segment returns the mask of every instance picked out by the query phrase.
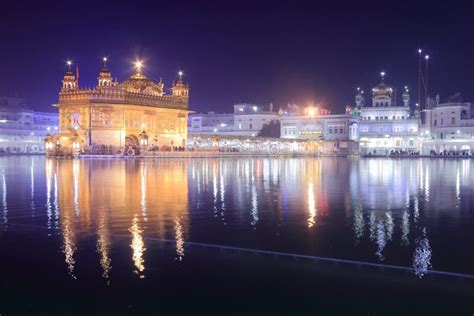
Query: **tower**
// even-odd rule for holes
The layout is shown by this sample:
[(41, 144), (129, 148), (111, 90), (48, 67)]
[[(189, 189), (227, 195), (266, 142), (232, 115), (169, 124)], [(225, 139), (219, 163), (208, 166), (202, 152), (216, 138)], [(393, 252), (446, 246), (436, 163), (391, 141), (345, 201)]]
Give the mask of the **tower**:
[(364, 91), (359, 88), (361, 87), (357, 87), (357, 91), (356, 93), (355, 100), (357, 108), (362, 108), (365, 104)]
[(171, 88), (173, 96), (186, 97), (186, 98), (189, 97), (189, 85), (183, 82), (182, 77), (183, 77), (183, 73), (184, 72), (180, 71), (178, 73), (179, 78), (177, 82), (174, 82), (172, 87)]
[(103, 58), (103, 63), (104, 63), (103, 67), (100, 71), (98, 79), (98, 87), (108, 87), (112, 86), (112, 79), (111, 74), (107, 67), (107, 64), (108, 58), (106, 57)]
[(405, 86), (404, 89), (402, 96), (404, 106), (407, 107), (409, 107), (410, 101), (410, 97), (409, 90), (407, 86)]
[(65, 73), (62, 82), (62, 91), (67, 90), (73, 90), (77, 89), (77, 82), (75, 76), (71, 70), (72, 62), (71, 60), (68, 60), (66, 64), (67, 64), (68, 69)]

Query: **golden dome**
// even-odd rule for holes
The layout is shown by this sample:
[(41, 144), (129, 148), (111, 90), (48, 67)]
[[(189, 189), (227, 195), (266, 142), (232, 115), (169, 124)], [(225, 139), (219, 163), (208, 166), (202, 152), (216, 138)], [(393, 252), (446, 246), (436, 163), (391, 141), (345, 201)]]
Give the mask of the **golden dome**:
[(387, 85), (383, 82), (381, 82), (381, 83), (372, 89), (373, 95), (374, 97), (379, 96), (384, 96), (391, 97), (393, 93), (393, 88)]

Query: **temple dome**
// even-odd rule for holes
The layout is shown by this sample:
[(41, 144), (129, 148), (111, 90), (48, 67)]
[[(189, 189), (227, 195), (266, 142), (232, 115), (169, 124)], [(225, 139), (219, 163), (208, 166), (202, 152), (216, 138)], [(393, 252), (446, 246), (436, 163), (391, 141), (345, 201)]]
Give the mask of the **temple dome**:
[(122, 83), (122, 86), (125, 87), (128, 92), (140, 93), (157, 96), (161, 96), (163, 93), (163, 85), (160, 83), (156, 84), (142, 73), (138, 71), (135, 73)]
[(374, 97), (381, 96), (391, 97), (393, 94), (393, 88), (387, 85), (383, 82), (381, 82), (381, 83), (372, 89), (373, 95)]

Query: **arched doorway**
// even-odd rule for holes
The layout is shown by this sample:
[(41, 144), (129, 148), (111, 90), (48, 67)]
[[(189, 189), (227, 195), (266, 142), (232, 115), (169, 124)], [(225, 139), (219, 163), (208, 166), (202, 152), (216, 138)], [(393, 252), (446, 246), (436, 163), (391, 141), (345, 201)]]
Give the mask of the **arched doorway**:
[(125, 137), (125, 154), (128, 155), (137, 155), (139, 152), (139, 141), (137, 136), (133, 135), (129, 135)]

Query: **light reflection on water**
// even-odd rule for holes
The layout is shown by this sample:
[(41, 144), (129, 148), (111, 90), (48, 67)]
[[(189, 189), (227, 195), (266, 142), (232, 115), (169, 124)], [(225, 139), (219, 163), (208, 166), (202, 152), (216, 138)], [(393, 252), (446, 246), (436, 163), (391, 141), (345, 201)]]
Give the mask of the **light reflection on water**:
[(474, 222), (470, 207), (474, 197), (473, 187), (474, 175), (470, 168), (471, 160), (309, 159), (155, 160), (95, 160), (53, 160), (40, 157), (20, 157), (21, 165), (11, 157), (0, 158), (2, 174), (1, 203), (3, 228), (13, 229), (14, 224), (26, 223), (25, 213), (31, 214), (28, 223), (47, 228), (49, 235), (60, 234), (62, 241), (61, 249), (68, 273), (74, 278), (78, 259), (77, 253), (84, 236), (96, 235), (95, 245), (103, 278), (109, 279), (112, 266), (113, 234), (129, 236), (130, 256), (122, 259), (131, 261), (139, 278), (145, 278), (148, 253), (155, 251), (146, 245), (148, 237), (175, 240), (175, 261), (185, 260), (187, 241), (298, 253), (325, 257), (412, 266), (419, 278), (428, 273), (430, 268), (472, 274), (473, 259), (462, 257), (463, 252), (456, 244), (473, 237), (472, 230), (467, 230)]

